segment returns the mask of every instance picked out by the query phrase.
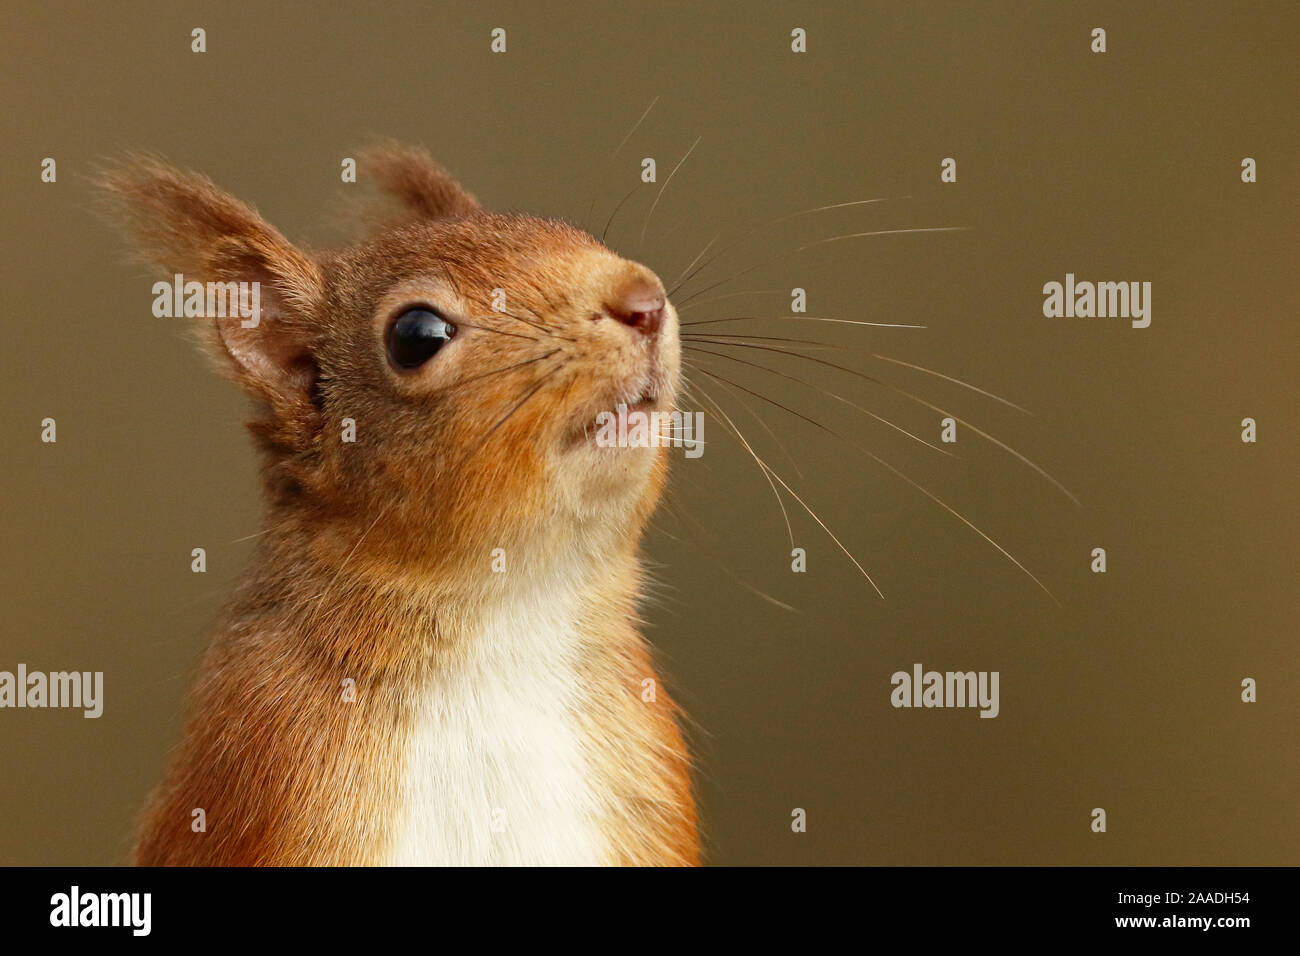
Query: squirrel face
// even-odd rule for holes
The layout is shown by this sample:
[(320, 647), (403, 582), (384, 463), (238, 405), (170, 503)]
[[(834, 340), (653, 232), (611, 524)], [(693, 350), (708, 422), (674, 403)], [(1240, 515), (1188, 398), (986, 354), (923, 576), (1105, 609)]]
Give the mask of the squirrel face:
[(422, 152), (391, 146), (365, 154), (361, 168), (401, 204), (401, 216), (373, 237), (341, 250), (312, 255), (293, 246), (249, 208), (204, 179), (148, 160), (107, 175), (104, 184), (124, 209), (148, 260), (197, 281), (257, 281), (262, 315), (253, 328), (236, 316), (208, 318), (207, 343), (226, 373), (262, 402), (263, 414), (250, 424), (265, 453), (264, 475), (272, 522), (305, 539), (326, 562), (378, 576), (448, 574), (484, 567), (495, 547), (534, 563), (576, 546), (597, 552), (637, 537), (661, 493), (667, 461), (664, 447), (600, 447), (591, 438), (601, 412), (672, 410), (680, 374), (677, 318), (658, 278), (646, 267), (620, 258), (588, 234), (560, 221), (487, 213)]
[[(558, 522), (574, 536), (600, 530), (617, 535), (639, 533), (664, 481), (665, 448), (598, 446), (592, 437), (601, 412), (672, 410), (681, 365), (676, 314), (652, 271), (614, 255), (588, 234), (556, 221), (475, 213), (463, 218), (402, 226), (326, 262), (326, 311), (346, 321), (321, 346), (322, 406), (333, 427), (346, 415), (357, 422), (356, 444), (325, 446), (340, 490), (387, 502), (403, 514), (402, 524), (444, 548), (453, 527), (458, 539), (527, 551), (529, 541), (555, 539)], [(416, 541), (406, 542), (406, 554), (423, 550)]]

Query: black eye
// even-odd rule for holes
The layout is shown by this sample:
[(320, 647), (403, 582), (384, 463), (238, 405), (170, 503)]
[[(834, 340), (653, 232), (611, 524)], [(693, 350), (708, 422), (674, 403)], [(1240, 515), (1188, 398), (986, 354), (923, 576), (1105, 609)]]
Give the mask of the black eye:
[(407, 370), (417, 368), (429, 360), (454, 334), (455, 328), (438, 313), (426, 307), (415, 307), (403, 312), (390, 327), (387, 336), (387, 348), (389, 359), (395, 367)]

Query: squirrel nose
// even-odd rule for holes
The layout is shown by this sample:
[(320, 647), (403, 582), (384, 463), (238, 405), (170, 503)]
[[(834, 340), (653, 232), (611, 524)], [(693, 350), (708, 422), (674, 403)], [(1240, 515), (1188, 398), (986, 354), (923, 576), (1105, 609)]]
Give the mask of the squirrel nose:
[(646, 278), (639, 278), (606, 303), (606, 310), (610, 316), (646, 336), (655, 336), (663, 325), (666, 300), (661, 284)]

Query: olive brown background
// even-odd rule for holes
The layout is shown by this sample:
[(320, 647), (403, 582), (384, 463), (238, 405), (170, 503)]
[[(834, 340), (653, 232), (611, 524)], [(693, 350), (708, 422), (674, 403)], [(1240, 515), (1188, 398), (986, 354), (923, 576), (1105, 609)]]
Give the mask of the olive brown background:
[[(639, 238), (658, 186), (639, 187), (613, 220), (608, 243), (673, 280), (712, 238), (742, 239), (676, 297), (758, 267), (691, 301), (682, 318), (766, 317), (703, 329), (819, 340), (856, 351), (812, 353), (918, 395), (1014, 447), (1063, 483), (1081, 503), (964, 424), (945, 457), (822, 392), (835, 393), (937, 444), (941, 414), (866, 379), (774, 352), (712, 346), (810, 384), (707, 354), (697, 364), (816, 420), (824, 429), (699, 371), (689, 373), (874, 576), (884, 601), (789, 494), (783, 497), (809, 569), (795, 575), (781, 510), (761, 472), (698, 393), (682, 403), (706, 412), (704, 457), (681, 458), (647, 543), (657, 582), (646, 611), (663, 670), (691, 717), (708, 860), (720, 864), (1296, 864), (1300, 859), (1296, 634), (1298, 149), (1298, 7), (1281, 3), (408, 4), (6, 4), (0, 18), (4, 139), (3, 594), (0, 670), (103, 670), (105, 712), (0, 710), (0, 863), (113, 864), (126, 859), (134, 816), (177, 738), (192, 669), (259, 529), (258, 487), (243, 398), (207, 370), (182, 321), (151, 316), (153, 276), (129, 262), (126, 242), (93, 210), (93, 169), (140, 149), (206, 172), (299, 242), (339, 242), (357, 186), (340, 183), (340, 161), (379, 137), (422, 143), (488, 205), (568, 218), (599, 233), (651, 155), (660, 184), (699, 136)], [(890, 674), (919, 662), (928, 669), (1000, 671), (1001, 714), (892, 708)], [(1082, 279), (1152, 282), (1152, 323), (1044, 317), (1042, 286), (1070, 272)], [(1055, 600), (965, 524), (862, 452), (885, 458), (987, 532), (1044, 582)], [(789, 319), (791, 288), (808, 290), (809, 315), (926, 326), (907, 330)], [(874, 351), (972, 382), (1031, 410), (1031, 416), (946, 380), (868, 356)], [(946, 226), (966, 231), (901, 234), (800, 246), (845, 233)], [(870, 197), (891, 201), (812, 213), (748, 233), (752, 226), (808, 208)], [(190, 572), (191, 548), (207, 548), (208, 573)], [(507, 29), (507, 53), (489, 52), (492, 28)], [(1090, 832), (1092, 808), (1107, 809), (1108, 833)], [(957, 159), (958, 182), (940, 183), (942, 158)], [(44, 417), (58, 420), (57, 444), (39, 441)], [(207, 53), (189, 52), (192, 28), (207, 30)], [(1108, 52), (1090, 52), (1092, 28), (1107, 29)], [(1240, 441), (1242, 418), (1258, 421), (1259, 442)], [(39, 181), (45, 156), (57, 159), (57, 184)], [(1258, 161), (1258, 184), (1240, 181), (1245, 156)], [(1107, 549), (1108, 572), (1089, 571), (1094, 547)], [(1245, 677), (1258, 680), (1258, 703), (1240, 701)], [(807, 54), (790, 51), (793, 28), (807, 30)], [(807, 810), (807, 833), (791, 832), (792, 809)]]

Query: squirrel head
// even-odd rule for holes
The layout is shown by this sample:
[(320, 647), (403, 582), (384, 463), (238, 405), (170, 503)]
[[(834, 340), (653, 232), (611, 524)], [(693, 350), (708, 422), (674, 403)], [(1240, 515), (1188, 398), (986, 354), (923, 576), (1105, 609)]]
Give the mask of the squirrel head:
[(646, 267), (619, 257), (586, 232), (556, 220), (488, 213), (422, 150), (388, 144), (361, 155), (360, 169), (397, 207), (398, 213), (375, 234), (349, 247), (316, 253), (292, 244), (248, 206), (203, 177), (151, 159), (136, 160), (103, 176), (102, 184), (129, 225), (144, 259), (186, 282), (256, 284), (257, 317), (231, 310), (200, 320), (205, 347), (225, 374), (259, 402), (259, 414), (249, 425), (264, 453), (264, 477), (271, 524), (331, 563), (380, 578), (450, 574), (486, 567), (496, 547), (525, 564), (635, 543), (663, 489), (667, 450), (663, 447), (601, 447), (593, 438), (600, 413), (672, 411), (681, 371), (677, 316), (659, 279)]

